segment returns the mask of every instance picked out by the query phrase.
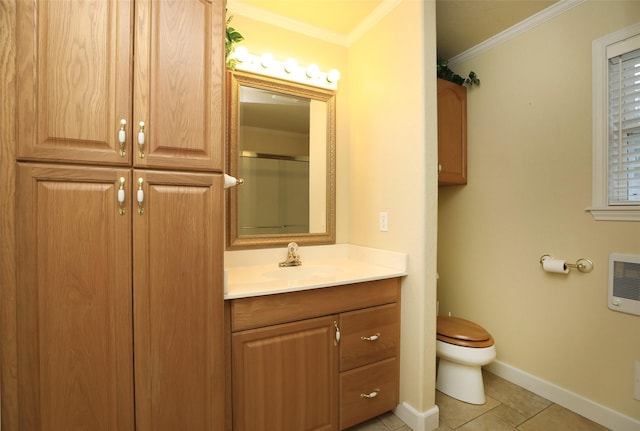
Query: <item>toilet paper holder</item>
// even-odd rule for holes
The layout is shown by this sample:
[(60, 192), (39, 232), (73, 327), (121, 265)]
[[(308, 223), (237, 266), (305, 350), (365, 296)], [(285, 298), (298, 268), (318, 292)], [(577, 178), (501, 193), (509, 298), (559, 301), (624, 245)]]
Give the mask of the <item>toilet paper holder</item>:
[[(567, 262), (565, 262), (566, 267), (570, 268), (575, 269), (583, 273), (589, 273), (593, 270), (594, 264), (590, 259), (583, 258), (579, 258), (575, 264)], [(546, 259), (553, 259), (552, 255), (545, 254), (541, 256), (539, 261), (542, 266), (545, 260)]]

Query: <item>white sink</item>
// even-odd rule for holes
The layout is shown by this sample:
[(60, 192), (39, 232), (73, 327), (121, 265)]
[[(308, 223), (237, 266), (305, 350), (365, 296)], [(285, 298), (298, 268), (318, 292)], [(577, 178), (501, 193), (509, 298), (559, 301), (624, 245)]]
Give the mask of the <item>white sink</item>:
[(305, 266), (304, 264), (301, 266), (283, 267), (268, 271), (262, 274), (265, 277), (270, 279), (285, 280), (289, 281), (294, 280), (298, 281), (305, 280), (311, 281), (321, 279), (329, 279), (340, 275), (343, 271), (342, 269), (334, 266), (323, 266), (313, 265)]

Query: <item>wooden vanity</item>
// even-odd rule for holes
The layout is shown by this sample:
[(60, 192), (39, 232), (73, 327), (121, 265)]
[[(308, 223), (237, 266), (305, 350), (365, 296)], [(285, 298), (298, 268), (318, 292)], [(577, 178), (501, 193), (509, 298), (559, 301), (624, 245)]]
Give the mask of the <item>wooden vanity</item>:
[(342, 430), (393, 409), (399, 402), (400, 277), (335, 286), (227, 300), (227, 319), (231, 359), (231, 374), (232, 422), (234, 431), (313, 430)]

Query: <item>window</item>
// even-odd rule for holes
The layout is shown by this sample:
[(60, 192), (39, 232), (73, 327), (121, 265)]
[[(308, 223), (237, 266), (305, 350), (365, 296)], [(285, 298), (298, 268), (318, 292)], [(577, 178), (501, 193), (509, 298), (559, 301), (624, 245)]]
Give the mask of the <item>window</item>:
[(589, 209), (596, 220), (640, 220), (640, 23), (597, 40), (593, 42), (593, 205)]
[(609, 205), (615, 205), (636, 204), (640, 203), (640, 48), (632, 51), (609, 57), (608, 72), (609, 102), (608, 149), (609, 167), (608, 180), (609, 192), (608, 190)]

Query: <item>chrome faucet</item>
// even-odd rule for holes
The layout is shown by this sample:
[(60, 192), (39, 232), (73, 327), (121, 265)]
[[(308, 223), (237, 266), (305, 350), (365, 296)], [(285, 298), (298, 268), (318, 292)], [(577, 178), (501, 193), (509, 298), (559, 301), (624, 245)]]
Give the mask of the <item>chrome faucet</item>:
[(284, 267), (299, 266), (303, 264), (300, 259), (300, 255), (298, 253), (298, 245), (294, 242), (290, 242), (287, 247), (287, 257), (285, 261), (279, 263), (279, 267)]

